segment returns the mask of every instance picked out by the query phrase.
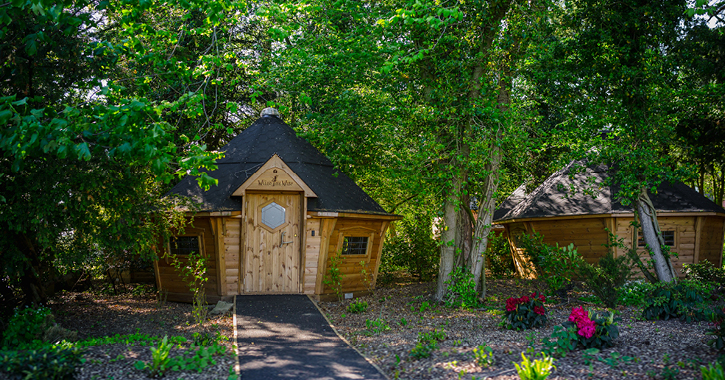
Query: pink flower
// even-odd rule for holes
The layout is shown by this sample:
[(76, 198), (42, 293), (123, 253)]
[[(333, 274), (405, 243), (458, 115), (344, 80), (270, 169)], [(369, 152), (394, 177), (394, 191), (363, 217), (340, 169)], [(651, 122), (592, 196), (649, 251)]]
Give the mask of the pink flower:
[(589, 320), (588, 313), (587, 311), (582, 308), (584, 307), (581, 307), (577, 308), (573, 308), (568, 320), (571, 322), (577, 322), (577, 325), (579, 320)]
[(595, 334), (596, 330), (594, 322), (590, 321), (589, 320), (590, 323), (585, 325), (578, 330), (578, 334), (586, 338), (590, 338)]

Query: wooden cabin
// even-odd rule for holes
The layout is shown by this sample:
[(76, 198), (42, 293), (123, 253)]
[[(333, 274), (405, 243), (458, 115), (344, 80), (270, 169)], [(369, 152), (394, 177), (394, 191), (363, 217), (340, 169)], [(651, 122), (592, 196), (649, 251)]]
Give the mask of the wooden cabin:
[[(170, 191), (199, 203), (201, 209), (187, 213), (193, 224), (163, 244), (166, 250), (183, 259), (189, 252), (201, 252), (206, 259), (208, 280), (205, 288), (208, 301), (236, 294), (309, 294), (317, 297), (335, 295), (335, 290), (324, 283), (333, 256), (340, 255), (339, 269), (343, 276), (341, 289), (347, 298), (362, 294), (375, 287), (384, 237), (390, 222), (401, 218), (387, 212), (346, 175), (335, 168), (330, 160), (283, 122), (274, 108), (263, 110), (260, 118), (221, 149), (226, 155), (217, 162), (218, 168), (208, 174), (219, 180), (218, 185), (204, 192), (198, 185), (195, 177), (186, 177)], [(160, 254), (161, 259), (155, 262), (157, 288), (167, 292), (169, 300), (191, 301), (191, 293), (171, 263)]]
[[(494, 216), (494, 222), (505, 227), (519, 276), (531, 277), (530, 265), (517, 243), (517, 236), (539, 232), (546, 244), (564, 246), (573, 243), (587, 262), (594, 263), (607, 252), (608, 229), (624, 240), (626, 246), (631, 247), (633, 232), (632, 222), (634, 215), (631, 207), (623, 205), (613, 198), (619, 188), (606, 185), (609, 174), (606, 166), (593, 167), (570, 177), (574, 162), (548, 178), (537, 188), (527, 194), (525, 185), (520, 186), (500, 205)], [(677, 275), (683, 278), (682, 265), (686, 263), (696, 263), (706, 259), (716, 266), (722, 266), (723, 238), (725, 231), (725, 210), (683, 183), (665, 184), (659, 186), (658, 193), (649, 195), (657, 211), (658, 219), (665, 243), (679, 257), (671, 257)], [(644, 260), (650, 258), (639, 233), (638, 252)], [(622, 249), (614, 251), (616, 256), (624, 254)]]

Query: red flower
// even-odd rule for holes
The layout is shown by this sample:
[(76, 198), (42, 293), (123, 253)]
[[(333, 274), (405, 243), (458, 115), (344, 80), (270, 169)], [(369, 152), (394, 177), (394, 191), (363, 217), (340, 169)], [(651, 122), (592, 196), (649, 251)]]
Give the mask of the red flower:
[(529, 297), (527, 296), (523, 296), (521, 299), (523, 303), (529, 302)]
[(545, 314), (545, 309), (543, 307), (539, 306), (535, 306), (534, 309), (534, 311), (536, 314), (543, 315)]
[(541, 302), (545, 303), (546, 301), (546, 299), (544, 295), (539, 295), (539, 300), (540, 298)]

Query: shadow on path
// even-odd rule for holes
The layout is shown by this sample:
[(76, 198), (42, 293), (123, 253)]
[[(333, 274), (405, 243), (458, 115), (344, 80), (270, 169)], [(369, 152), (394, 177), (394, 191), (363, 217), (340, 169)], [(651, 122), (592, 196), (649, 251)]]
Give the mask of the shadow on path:
[(339, 338), (310, 299), (304, 295), (251, 295), (236, 297), (236, 306), (238, 335), (237, 339), (241, 368), (241, 379), (246, 380), (269, 379), (376, 379), (385, 380), (385, 377), (356, 351)]

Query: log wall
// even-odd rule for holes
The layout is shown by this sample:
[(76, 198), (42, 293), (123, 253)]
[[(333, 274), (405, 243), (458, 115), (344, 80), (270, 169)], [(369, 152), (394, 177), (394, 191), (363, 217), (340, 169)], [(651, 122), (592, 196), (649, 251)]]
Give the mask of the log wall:
[[(354, 255), (350, 256), (343, 255), (339, 266), (342, 276), (342, 292), (356, 292), (367, 291), (370, 287), (374, 287), (382, 249), (382, 237), (388, 224), (386, 221), (349, 218), (339, 218), (336, 223), (334, 229), (327, 240), (327, 256), (325, 262), (325, 266), (319, 276), (324, 277), (331, 264), (331, 257), (340, 253), (344, 236), (370, 236), (367, 256)], [(321, 294), (334, 294), (334, 289), (323, 283)], [(360, 262), (364, 260), (366, 264), (366, 275), (362, 274), (363, 267)]]
[[(189, 236), (196, 235), (201, 237), (202, 254), (206, 258), (207, 276), (208, 280), (204, 286), (207, 298), (210, 302), (219, 298), (219, 284), (217, 274), (217, 266), (216, 243), (212, 232), (211, 219), (203, 217), (197, 217), (191, 226), (185, 228), (183, 236)], [(158, 284), (161, 290), (168, 292), (168, 301), (177, 301), (190, 302), (191, 296), (188, 285), (177, 272), (176, 268), (172, 266), (169, 259), (162, 258), (156, 262), (156, 267), (158, 278)], [(179, 258), (182, 263), (186, 263), (188, 261), (183, 256)], [(168, 242), (164, 242), (163, 246), (165, 250), (168, 249)]]
[(722, 267), (723, 263), (723, 238), (725, 218), (717, 216), (707, 216), (709, 217), (704, 217), (699, 249), (699, 261), (706, 259), (718, 267)]

